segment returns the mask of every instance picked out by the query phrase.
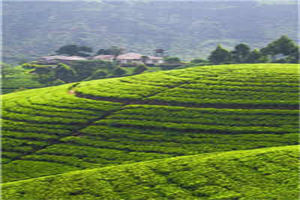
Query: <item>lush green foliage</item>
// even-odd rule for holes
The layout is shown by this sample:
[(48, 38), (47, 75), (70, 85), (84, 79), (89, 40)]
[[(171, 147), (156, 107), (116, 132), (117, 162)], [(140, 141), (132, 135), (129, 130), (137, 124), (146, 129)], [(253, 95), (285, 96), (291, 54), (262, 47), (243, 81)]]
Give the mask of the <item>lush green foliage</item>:
[(10, 65), (5, 64), (1, 64), (2, 68), (2, 82), (1, 80), (2, 86), (2, 92), (3, 94), (11, 92), (25, 90), (23, 89), (37, 88), (45, 86), (45, 85), (40, 83), (36, 80), (35, 79), (35, 75), (31, 74), (30, 70), (24, 69), (20, 66), (16, 66), (14, 67)]
[(269, 148), (256, 150), (238, 151), (172, 158), (147, 162), (88, 170), (79, 171), (53, 176), (26, 180), (3, 184), (3, 199), (28, 199), (32, 200), (53, 199), (83, 199), (87, 200), (130, 199), (184, 199), (225, 200), (282, 199), (296, 200), (298, 197), (298, 162), (299, 146), (289, 146), (285, 147)]
[[(262, 50), (263, 54), (268, 55), (273, 57), (273, 62), (280, 62), (284, 63), (288, 62), (293, 63), (298, 63), (299, 61), (299, 46), (292, 40), (286, 36), (283, 36), (269, 44), (264, 48)], [(286, 57), (284, 58), (276, 59), (276, 55), (277, 57), (278, 55), (282, 55)]]
[(81, 56), (85, 57), (90, 56), (90, 53), (92, 53), (92, 48), (85, 46), (70, 45), (66, 45), (61, 47), (57, 50), (56, 49), (56, 53), (60, 55), (77, 56)]
[(165, 57), (164, 60), (166, 63), (171, 64), (175, 64), (180, 63), (180, 58), (176, 57)]
[(59, 84), (75, 82), (85, 80), (91, 80), (101, 78), (109, 77), (114, 75), (112, 71), (116, 66), (110, 62), (106, 62), (98, 60), (92, 60), (90, 61), (73, 61), (66, 64), (62, 63), (59, 63), (51, 65), (46, 65), (35, 61), (30, 63), (26, 63), (22, 65), (23, 68), (33, 70), (30, 72), (35, 74), (35, 79), (41, 83), (46, 84), (49, 86), (54, 85), (59, 81)]
[(145, 74), (137, 76), (118, 79), (111, 79), (100, 81), (95, 81), (83, 83), (76, 87), (76, 91), (83, 96), (87, 96), (93, 98), (105, 99), (113, 98), (134, 101), (132, 100), (142, 101), (145, 103), (157, 104), (193, 106), (231, 107), (258, 108), (298, 108), (298, 84), (299, 78), (298, 71), (298, 66), (293, 64), (286, 65), (276, 64), (259, 64), (255, 65), (250, 64), (246, 65), (210, 66), (205, 67), (191, 68), (179, 70), (172, 72), (162, 72), (154, 74)]
[[(16, 68), (21, 71), (14, 71), (12, 66), (5, 68), (5, 73), (6, 77), (3, 79), (5, 86), (11, 84), (12, 86), (12, 80), (8, 77), (12, 76), (15, 85), (20, 80), (20, 83), (25, 83), (24, 86), (31, 85), (33, 82), (42, 86), (49, 86), (60, 85), (65, 83), (69, 83), (87, 80), (103, 79), (106, 78), (127, 76), (131, 75), (138, 74), (145, 72), (158, 71), (168, 69), (168, 66), (149, 66), (132, 64), (120, 65), (113, 62), (107, 62), (99, 60), (90, 60), (86, 61), (71, 61), (66, 64), (62, 63), (52, 64), (50, 65), (36, 61), (31, 62), (22, 64), (23, 70), (20, 66)], [(4, 88), (4, 92), (7, 93), (14, 90), (8, 88)], [(175, 68), (181, 66), (181, 64), (177, 65), (172, 64), (170, 68)], [(17, 76), (21, 76), (24, 80), (16, 79)], [(19, 75), (20, 73), (24, 73), (23, 76)], [(13, 75), (9, 75), (13, 73)]]
[[(50, 169), (52, 165), (50, 162), (48, 168), (44, 168), (45, 162), (42, 162), (41, 169), (34, 173), (28, 173), (22, 172), (22, 166), (26, 166), (25, 161), (19, 160), (21, 158), (23, 159), (26, 155), (31, 154), (50, 145), (58, 143), (64, 137), (76, 134), (77, 130), (87, 126), (90, 123), (100, 118), (113, 110), (120, 108), (120, 103), (105, 102), (90, 100), (77, 98), (70, 94), (68, 94), (68, 90), (71, 85), (64, 85), (64, 86), (19, 92), (4, 96), (3, 111), (3, 153), (3, 157), (9, 159), (14, 162), (3, 168), (3, 172), (9, 177), (13, 179), (32, 177), (28, 174), (35, 176), (56, 172)], [(38, 168), (40, 162), (36, 161), (36, 168)], [(17, 156), (9, 152), (18, 152)], [(68, 167), (61, 169), (78, 169)]]
[(244, 63), (249, 62), (249, 56), (251, 52), (250, 51), (250, 47), (248, 45), (244, 44), (238, 44), (240, 45), (236, 45), (234, 49), (231, 53), (232, 55), (232, 59), (234, 62), (235, 63)]
[(139, 65), (134, 69), (133, 74), (139, 74), (144, 72), (148, 69), (146, 65), (142, 64)]
[(242, 63), (265, 63), (269, 62), (276, 63), (299, 63), (299, 47), (294, 41), (287, 37), (288, 36), (283, 35), (278, 39), (270, 43), (265, 47), (260, 50), (255, 49), (251, 53), (249, 45), (243, 44), (239, 44), (235, 46), (233, 51), (229, 51), (223, 48), (219, 44), (217, 47), (214, 51), (213, 50), (208, 58), (211, 64), (219, 64)]
[[(116, 168), (104, 168), (99, 170), (119, 171), (116, 175), (120, 180), (115, 179), (114, 192), (110, 195), (117, 195), (122, 199), (134, 199), (130, 194), (134, 190), (138, 191), (135, 199), (158, 198), (166, 199), (175, 198), (234, 199), (247, 199), (251, 195), (255, 195), (256, 199), (270, 199), (277, 195), (292, 197), (296, 194), (293, 188), (297, 183), (292, 181), (281, 184), (285, 176), (293, 177), (296, 166), (288, 167), (285, 162), (295, 162), (289, 152), (291, 148), (295, 152), (297, 147), (278, 148), (278, 150), (257, 150), (245, 153), (238, 151), (265, 147), (275, 147), (298, 144), (298, 127), (299, 123), (298, 106), (298, 66), (294, 64), (265, 64), (245, 65), (233, 65), (198, 67), (169, 71), (148, 73), (127, 77), (88, 81), (45, 88), (12, 93), (3, 96), (3, 125), (2, 129), (3, 165), (2, 169), (4, 182), (16, 181), (84, 169), (116, 166)], [(158, 175), (150, 172), (149, 176), (158, 180), (161, 176), (165, 177), (162, 186), (151, 179), (143, 179), (147, 184), (136, 186), (135, 174), (124, 175), (119, 165), (196, 154), (201, 154), (195, 157), (190, 157), (183, 163), (191, 163), (190, 167), (181, 164), (180, 158), (155, 162), (151, 166), (159, 170)], [(94, 187), (100, 179), (86, 181), (81, 191), (81, 181), (67, 179), (76, 185), (77, 190), (66, 189), (67, 193), (55, 193), (61, 198), (65, 198), (102, 199), (107, 189)], [(22, 199), (31, 199), (32, 192), (39, 190), (37, 199), (56, 198), (54, 192), (43, 192), (44, 185), (33, 190), (29, 179), (25, 189), (19, 192), (20, 182), (5, 184), (4, 192), (7, 198), (13, 196)], [(130, 165), (142, 176), (146, 174), (142, 164)], [(200, 184), (203, 176), (212, 181)], [(91, 193), (85, 187), (95, 190), (95, 196)], [(220, 152), (237, 150), (227, 155)], [(33, 179), (32, 185), (37, 180), (49, 180), (45, 179)], [(251, 187), (245, 183), (254, 181)], [(237, 185), (245, 184), (239, 190)], [(48, 186), (58, 187), (49, 182)], [(152, 181), (154, 186), (147, 185)], [(272, 192), (271, 188), (279, 188)]]
[(121, 54), (124, 53), (124, 49), (120, 48), (116, 46), (113, 46), (107, 49), (99, 49), (96, 54), (97, 55), (114, 55), (116, 57)]
[(230, 52), (225, 49), (220, 46), (222, 45), (218, 45), (216, 49), (215, 50), (211, 52), (210, 56), (208, 57), (209, 61), (213, 64), (229, 64), (231, 61), (232, 60)]

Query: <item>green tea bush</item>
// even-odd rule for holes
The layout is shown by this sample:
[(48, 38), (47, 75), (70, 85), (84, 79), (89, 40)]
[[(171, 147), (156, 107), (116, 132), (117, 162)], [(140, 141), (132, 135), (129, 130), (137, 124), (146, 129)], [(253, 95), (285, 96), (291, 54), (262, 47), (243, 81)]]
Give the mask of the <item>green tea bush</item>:
[[(271, 158), (279, 162), (292, 159), (289, 157), (264, 156), (264, 160), (247, 164), (241, 159), (221, 162), (223, 157), (218, 155), (225, 151), (235, 151), (239, 156), (239, 150), (284, 146), (298, 144), (298, 92), (296, 88), (298, 79), (297, 65), (283, 64), (264, 64), (246, 65), (204, 66), (162, 72), (146, 73), (129, 77), (97, 80), (11, 93), (3, 96), (3, 126), (2, 124), (4, 182), (14, 181), (90, 168), (105, 167), (179, 156), (200, 154), (199, 157), (213, 155), (222, 164), (207, 162), (201, 167), (195, 167), (195, 173), (187, 173), (194, 167), (185, 163), (172, 168), (172, 163), (164, 164), (151, 170), (127, 171), (124, 179), (111, 188), (115, 191), (124, 191), (120, 193), (112, 192), (112, 197), (119, 199), (144, 198), (213, 199), (241, 199), (253, 193), (259, 199), (272, 199), (280, 189), (273, 194), (270, 188), (263, 188), (255, 193), (254, 185), (244, 187), (248, 189), (231, 189), (252, 179), (254, 169), (257, 180), (264, 181), (262, 176), (271, 174), (279, 182), (295, 169), (287, 170), (286, 174), (274, 173), (283, 171), (281, 166), (265, 163)], [(74, 191), (68, 188), (72, 194), (61, 194), (61, 198), (67, 199), (71, 196), (83, 194), (82, 199), (97, 199), (94, 194), (102, 195), (103, 191), (112, 191), (92, 188), (89, 194), (84, 193), (79, 183)], [(31, 200), (30, 196), (22, 196), (22, 192), (14, 196)], [(237, 173), (233, 176), (230, 172), (239, 169), (245, 174)], [(115, 178), (108, 183), (100, 179), (104, 185), (114, 184)], [(47, 194), (37, 193), (44, 196), (39, 199), (48, 198)], [(282, 192), (288, 196), (293, 193)], [(154, 184), (150, 181), (161, 184)]]
[[(298, 156), (299, 146), (289, 146), (285, 147), (266, 148), (254, 150), (237, 151), (170, 158), (145, 162), (70, 172), (63, 174), (32, 179), (3, 184), (3, 191), (2, 195), (3, 199), (51, 199), (62, 198), (85, 199), (89, 200), (100, 199), (192, 199), (224, 199), (298, 199), (298, 193), (297, 184), (298, 176)], [(37, 161), (24, 161), (24, 163), (18, 163), (19, 166), (26, 164), (30, 168), (29, 172), (42, 175), (48, 168), (41, 169), (39, 168), (54, 165), (50, 169), (61, 166), (58, 164), (40, 162), (40, 165), (36, 165)], [(69, 166), (68, 170), (73, 169)], [(22, 177), (26, 177), (25, 173)]]

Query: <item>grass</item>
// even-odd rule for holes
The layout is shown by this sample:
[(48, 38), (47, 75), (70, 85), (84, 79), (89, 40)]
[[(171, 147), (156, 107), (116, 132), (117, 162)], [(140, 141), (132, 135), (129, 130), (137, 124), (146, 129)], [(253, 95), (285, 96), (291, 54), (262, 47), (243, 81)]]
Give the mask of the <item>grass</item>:
[(26, 199), (35, 200), (58, 199), (84, 199), (88, 200), (103, 199), (190, 199), (217, 200), (232, 200), (237, 199), (241, 200), (264, 199), (284, 199), (295, 200), (299, 197), (297, 188), (298, 184), (298, 164), (299, 146), (285, 146), (287, 147), (266, 148), (255, 150), (236, 151), (221, 153), (215, 153), (171, 158), (138, 163), (87, 170), (76, 171), (58, 175), (19, 181), (3, 184), (3, 192), (2, 194), (4, 199)]
[[(231, 151), (237, 154), (242, 150), (277, 147), (280, 151), (282, 146), (299, 144), (298, 135), (299, 122), (298, 107), (298, 90), (296, 86), (299, 79), (298, 65), (288, 64), (255, 64), (253, 65), (233, 65), (198, 67), (177, 70), (156, 72), (127, 77), (89, 81), (24, 91), (3, 95), (2, 158), (3, 183), (10, 182), (93, 168), (114, 169), (122, 165), (127, 164), (162, 159), (169, 159), (174, 157), (198, 155), (199, 159), (209, 153), (221, 162), (222, 152)], [(232, 189), (228, 186), (204, 184), (202, 189), (189, 188), (188, 180), (179, 187), (170, 182), (164, 183), (162, 189), (152, 190), (155, 186), (144, 186), (149, 189), (137, 188), (133, 189), (141, 192), (141, 196), (130, 196), (127, 186), (123, 189), (114, 186), (111, 199), (143, 199), (147, 198), (178, 199), (185, 195), (186, 199), (200, 198), (207, 199), (247, 199), (258, 190), (254, 199), (271, 199), (276, 195), (296, 195), (293, 191), (282, 186), (270, 193), (270, 186), (249, 187), (250, 194), (246, 190)], [(83, 192), (85, 196), (77, 196), (82, 193), (81, 189), (68, 194), (70, 199), (96, 199), (99, 197)], [(246, 174), (234, 181), (238, 185), (253, 179)], [(40, 199), (46, 199), (55, 193), (39, 192)], [(276, 189), (276, 182), (282, 181), (281, 177), (274, 175), (274, 180), (269, 183)], [(21, 191), (15, 196), (29, 200), (31, 196), (23, 196)], [(97, 195), (107, 195), (107, 188), (103, 188)], [(278, 164), (287, 162), (274, 154), (274, 159), (278, 158)], [(274, 173), (280, 172), (281, 168), (274, 166)], [(179, 196), (175, 196), (173, 189), (178, 191)], [(258, 163), (264, 161), (254, 156)], [(126, 183), (137, 185), (129, 179)], [(286, 171), (286, 176), (295, 171)], [(56, 195), (67, 195), (62, 191)], [(264, 187), (267, 192), (261, 193)], [(238, 163), (233, 160), (237, 168)], [(181, 177), (188, 176), (189, 172)], [(226, 176), (231, 176), (228, 171)]]

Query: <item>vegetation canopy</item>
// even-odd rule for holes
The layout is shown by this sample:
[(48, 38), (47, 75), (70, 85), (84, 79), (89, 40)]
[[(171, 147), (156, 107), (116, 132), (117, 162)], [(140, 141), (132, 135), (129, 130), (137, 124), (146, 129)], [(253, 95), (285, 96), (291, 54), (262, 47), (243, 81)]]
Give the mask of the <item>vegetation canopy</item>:
[(70, 45), (66, 45), (61, 47), (56, 51), (55, 51), (56, 53), (61, 55), (76, 56), (80, 56), (85, 57), (89, 56), (89, 52), (90, 53), (93, 51), (92, 48), (85, 46)]

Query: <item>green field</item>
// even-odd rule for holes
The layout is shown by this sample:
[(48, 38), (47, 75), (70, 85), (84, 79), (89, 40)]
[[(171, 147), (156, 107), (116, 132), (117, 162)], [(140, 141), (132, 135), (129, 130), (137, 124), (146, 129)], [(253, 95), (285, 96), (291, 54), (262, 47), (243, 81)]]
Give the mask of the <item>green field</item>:
[(61, 199), (109, 200), (128, 199), (183, 199), (192, 200), (196, 199), (211, 200), (231, 200), (238, 199), (242, 200), (263, 199), (288, 199), (290, 200), (298, 198), (298, 162), (299, 146), (264, 148), (255, 150), (238, 151), (179, 157), (124, 165), (87, 170), (76, 171), (58, 175), (32, 179), (3, 184), (3, 194), (4, 199), (23, 199), (38, 200)]
[(297, 164), (299, 121), (298, 105), (299, 91), (299, 65), (291, 64), (245, 64), (243, 65), (225, 65), (189, 68), (177, 70), (148, 73), (126, 77), (89, 81), (12, 93), (3, 96), (3, 106), (2, 149), (3, 195), (4, 199), (168, 199), (278, 199), (297, 200), (298, 193), (295, 188), (297, 184)]

